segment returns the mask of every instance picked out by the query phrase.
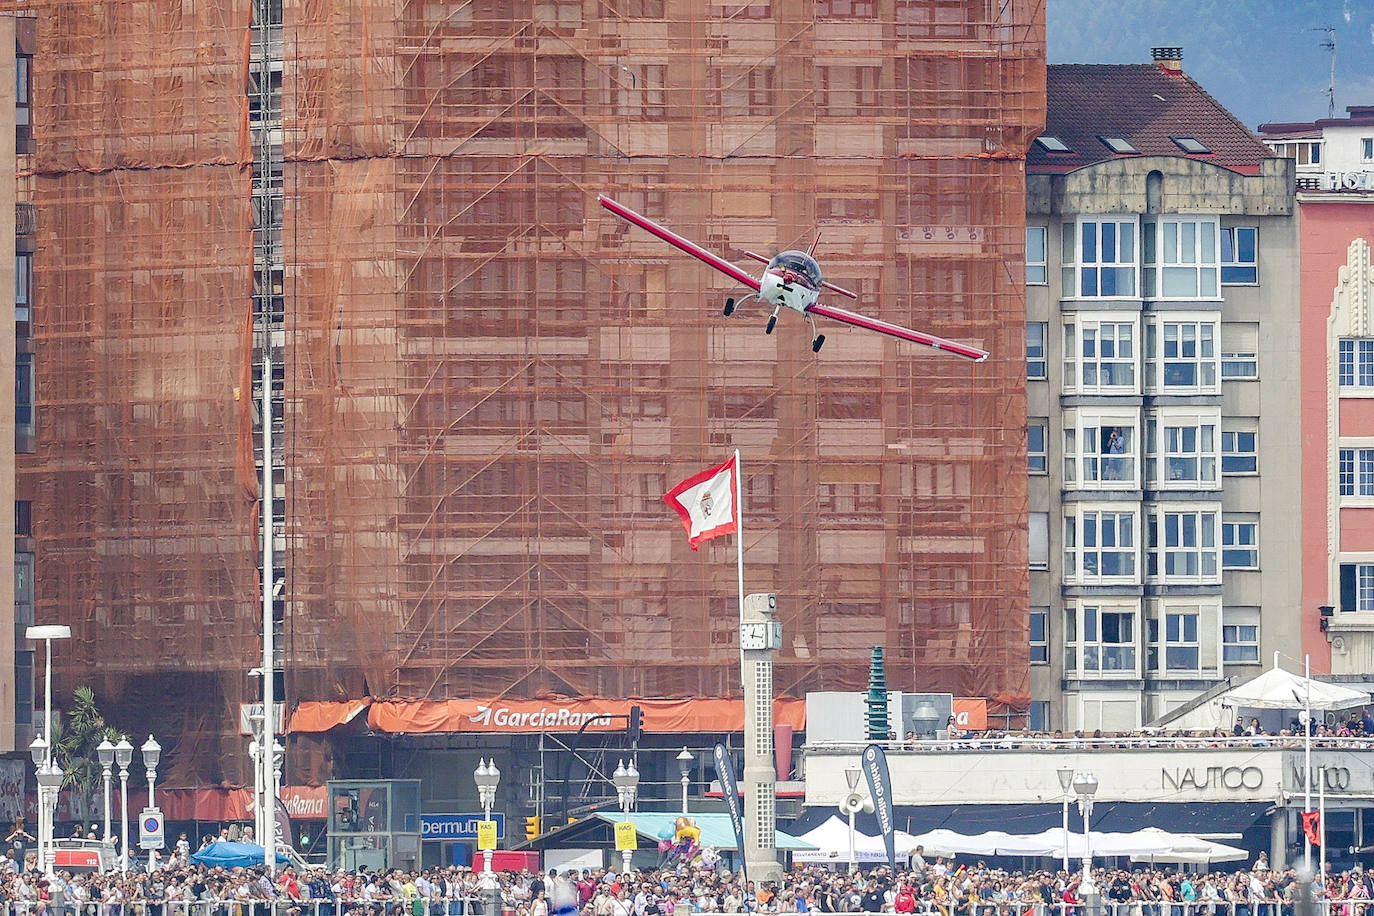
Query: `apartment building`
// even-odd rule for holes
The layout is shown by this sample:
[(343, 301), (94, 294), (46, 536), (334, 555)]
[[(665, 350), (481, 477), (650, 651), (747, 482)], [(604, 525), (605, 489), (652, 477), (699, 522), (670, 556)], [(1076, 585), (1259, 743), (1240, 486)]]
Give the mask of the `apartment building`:
[(1121, 730), (1147, 723), (1232, 674), (1255, 674), (1274, 650), (1297, 652), (1299, 583), (1298, 290), (1292, 163), (1276, 156), (1183, 71), (1179, 48), (1156, 48), (1148, 65), (1058, 65), (1049, 67), (1047, 125), (1028, 158), (1027, 292), (1028, 464), (1030, 482), (1032, 725), (1048, 728)]

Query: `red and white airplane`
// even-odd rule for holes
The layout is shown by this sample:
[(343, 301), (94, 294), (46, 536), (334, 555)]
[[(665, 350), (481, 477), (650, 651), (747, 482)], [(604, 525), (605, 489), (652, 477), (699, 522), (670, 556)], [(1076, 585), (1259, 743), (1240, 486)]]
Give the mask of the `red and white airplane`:
[[(815, 243), (810, 251), (788, 250), (769, 258), (746, 250), (745, 256), (767, 265), (761, 278), (757, 279), (729, 262), (659, 224), (604, 195), (599, 195), (598, 202), (613, 214), (647, 231), (753, 290), (753, 298), (773, 308), (765, 330), (771, 335), (781, 309), (787, 307), (807, 317), (813, 333), (812, 350), (818, 353), (826, 337), (816, 333), (814, 315), (948, 352), (978, 363), (987, 358), (988, 353), (981, 349), (909, 329), (857, 313), (817, 302), (823, 288), (853, 299), (858, 299), (857, 294), (824, 281), (819, 265), (813, 255)], [(723, 315), (731, 316), (737, 305), (735, 298), (726, 298)]]

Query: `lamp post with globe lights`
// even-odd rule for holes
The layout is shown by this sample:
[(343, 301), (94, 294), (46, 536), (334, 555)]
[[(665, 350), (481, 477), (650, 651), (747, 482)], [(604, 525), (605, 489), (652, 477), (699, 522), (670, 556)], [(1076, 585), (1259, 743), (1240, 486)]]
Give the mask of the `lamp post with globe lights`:
[[(150, 733), (148, 740), (140, 748), (145, 768), (145, 773), (148, 783), (148, 808), (155, 808), (155, 790), (156, 770), (160, 757), (161, 747)], [(150, 848), (148, 852), (148, 871), (150, 875), (155, 866), (155, 850)]]
[(1070, 767), (1064, 766), (1057, 769), (1057, 774), (1062, 791), (1062, 809), (1063, 865), (1063, 869), (1066, 875), (1070, 872), (1070, 865), (1068, 845), (1069, 832), (1068, 827), (1068, 817), (1070, 794), (1073, 787), (1074, 770)]
[(685, 816), (688, 812), (688, 801), (691, 769), (695, 761), (694, 755), (684, 746), (681, 751), (675, 758), (678, 764), (680, 774), (682, 795), (682, 811)]
[[(49, 770), (53, 769), (52, 720), (52, 640), (57, 639), (68, 639), (72, 636), (70, 627), (65, 625), (35, 625), (26, 627), (25, 638), (29, 640), (43, 640), (45, 644), (44, 707), (44, 725), (41, 746), (37, 738), (30, 748), (37, 773), (39, 788), (39, 867), (47, 873), (50, 869), (48, 862), (53, 846), (54, 835), (53, 812), (45, 816), (42, 806), (45, 798), (44, 785), (53, 781)], [(56, 799), (55, 794), (51, 803), (55, 810)], [(56, 785), (61, 783), (60, 769)]]
[[(631, 808), (635, 802), (640, 775), (632, 759), (628, 766), (622, 758), (613, 774), (612, 780), (617, 792), (618, 799), (621, 806), (625, 822), (629, 822)], [(622, 851), (623, 859), (623, 870), (626, 875), (630, 873), (633, 849), (626, 849)]]
[(104, 807), (103, 833), (102, 838), (104, 843), (108, 845), (112, 843), (111, 828), (111, 796), (112, 768), (115, 757), (115, 745), (105, 737), (97, 747), (97, 757), (102, 770), (103, 795)]
[[(479, 764), (474, 773), (474, 778), (479, 794), (479, 799), (483, 809), (485, 821), (491, 821), (491, 810), (495, 803), (497, 790), (501, 776), (501, 772), (495, 763), (494, 758), (488, 763), (479, 757)], [(479, 882), (481, 894), (484, 901), (484, 912), (496, 912), (498, 882), (494, 875), (492, 865), (492, 850), (484, 850), (484, 868)]]
[(115, 761), (119, 769), (121, 788), (121, 835), (119, 846), (121, 852), (120, 865), (122, 873), (127, 874), (128, 866), (128, 839), (129, 835), (128, 818), (128, 780), (133, 754), (133, 747), (125, 736), (114, 747)]
[(1086, 903), (1088, 896), (1097, 893), (1092, 879), (1091, 864), (1090, 823), (1094, 797), (1098, 787), (1098, 779), (1091, 772), (1075, 772), (1073, 776), (1072, 787), (1077, 797), (1077, 805), (1083, 818), (1084, 828), (1084, 846), (1082, 862), (1083, 868), (1083, 875), (1080, 885), (1080, 895)]

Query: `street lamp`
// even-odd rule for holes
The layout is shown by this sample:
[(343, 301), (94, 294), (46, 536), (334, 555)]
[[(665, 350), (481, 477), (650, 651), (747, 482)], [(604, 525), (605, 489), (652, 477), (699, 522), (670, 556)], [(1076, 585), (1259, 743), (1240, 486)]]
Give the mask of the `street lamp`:
[(1069, 835), (1068, 824), (1069, 795), (1073, 785), (1074, 770), (1070, 767), (1064, 766), (1058, 769), (1057, 773), (1062, 791), (1062, 826), (1063, 848), (1063, 870), (1067, 876), (1070, 871), (1068, 840)]
[(97, 747), (97, 757), (102, 769), (103, 796), (104, 802), (104, 820), (103, 843), (111, 844), (111, 797), (112, 769), (115, 755), (115, 745), (105, 737)]
[(54, 821), (57, 798), (63, 778), (63, 771), (54, 763), (49, 762), (38, 769), (37, 778), (39, 787), (40, 819), (40, 829), (46, 829), (47, 838), (44, 844), (40, 839), (40, 868), (51, 880), (54, 876)]
[(278, 838), (277, 821), (277, 807), (279, 802), (285, 750), (282, 744), (273, 737), (271, 748), (271, 766), (270, 809), (263, 812), (263, 828), (265, 833), (261, 835), (259, 841), (263, 843), (268, 864), (269, 874), (274, 874), (276, 866)]
[[(45, 644), (45, 694), (43, 735), (47, 737), (43, 744), (43, 755), (40, 761), (33, 744), (30, 751), (35, 754), (34, 762), (37, 769), (40, 788), (43, 784), (44, 770), (51, 766), (53, 750), (52, 741), (52, 641), (56, 639), (67, 639), (71, 637), (71, 628), (66, 625), (36, 625), (26, 627), (25, 636), (28, 640), (43, 640)], [(39, 865), (46, 871), (46, 856), (53, 844), (53, 824), (50, 816), (45, 826), (43, 814), (40, 810), (39, 825)]]
[(129, 835), (128, 820), (128, 781), (129, 771), (132, 761), (133, 747), (124, 735), (116, 745), (114, 749), (116, 766), (118, 765), (121, 785), (121, 826), (122, 830), (119, 845), (121, 853), (120, 863), (121, 873), (127, 874), (128, 864), (128, 839)]
[(849, 874), (854, 874), (856, 870), (856, 833), (855, 818), (858, 808), (851, 803), (856, 792), (861, 772), (857, 767), (846, 767), (845, 772), (846, 779), (849, 789), (849, 796), (846, 800), (844, 808), (848, 814), (849, 864)]
[[(479, 764), (474, 773), (474, 778), (479, 794), (479, 799), (483, 808), (485, 821), (491, 821), (491, 810), (494, 805), (501, 774), (493, 759), (490, 764), (479, 758)], [(495, 903), (496, 880), (492, 870), (492, 850), (485, 850), (483, 875), (480, 880), (483, 897), (489, 897)], [(494, 910), (484, 910), (484, 912), (494, 912)]]
[(1088, 895), (1096, 893), (1091, 873), (1090, 821), (1094, 796), (1098, 788), (1098, 779), (1091, 772), (1076, 772), (1073, 777), (1072, 787), (1077, 796), (1077, 805), (1082, 816), (1084, 825), (1083, 876), (1080, 886), (1080, 895), (1086, 902)]
[(676, 757), (680, 774), (682, 794), (682, 811), (684, 815), (688, 813), (688, 799), (690, 779), (690, 774), (695, 758), (685, 745)]
[[(629, 822), (630, 810), (635, 801), (640, 775), (632, 759), (627, 767), (623, 758), (614, 772), (612, 780), (615, 786), (624, 817), (625, 822)], [(626, 848), (623, 852), (623, 872), (628, 875), (630, 871), (633, 850)]]
[[(156, 771), (160, 756), (161, 748), (150, 733), (149, 739), (141, 746), (141, 752), (145, 768), (145, 773), (148, 783), (148, 808), (155, 808), (155, 787)], [(148, 873), (151, 874), (155, 865), (155, 850), (150, 848), (148, 852)]]
[[(39, 788), (38, 807), (38, 845), (37, 850), (38, 862), (40, 869), (44, 861), (45, 849), (45, 843), (49, 838), (44, 825), (46, 807), (41, 778), (38, 783)], [(41, 777), (45, 769), (48, 752), (48, 744), (43, 734), (38, 734), (29, 746), (37, 777)], [(22, 871), (25, 863), (19, 862), (18, 867)]]

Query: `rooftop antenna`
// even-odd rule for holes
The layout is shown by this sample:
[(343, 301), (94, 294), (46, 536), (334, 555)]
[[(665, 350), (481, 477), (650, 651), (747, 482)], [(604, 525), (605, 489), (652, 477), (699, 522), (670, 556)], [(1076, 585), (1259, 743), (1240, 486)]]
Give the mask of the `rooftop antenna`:
[(1328, 87), (1325, 91), (1328, 101), (1328, 118), (1334, 119), (1335, 115), (1334, 82), (1335, 74), (1336, 48), (1335, 28), (1329, 25), (1306, 29), (1306, 31), (1317, 31), (1326, 33), (1328, 38), (1319, 45), (1328, 51), (1330, 56), (1330, 71)]

